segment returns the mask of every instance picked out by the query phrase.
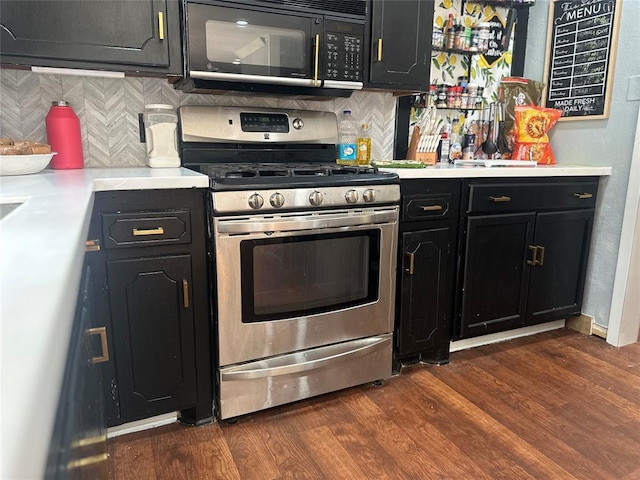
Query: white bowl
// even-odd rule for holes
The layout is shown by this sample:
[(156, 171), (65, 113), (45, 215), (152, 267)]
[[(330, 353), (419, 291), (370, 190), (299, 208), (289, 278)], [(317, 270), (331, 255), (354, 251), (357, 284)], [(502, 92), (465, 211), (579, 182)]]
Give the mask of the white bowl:
[(57, 153), (53, 152), (48, 154), (16, 155), (0, 155), (0, 176), (21, 175), (31, 174), (39, 172), (45, 168), (49, 163), (51, 158)]

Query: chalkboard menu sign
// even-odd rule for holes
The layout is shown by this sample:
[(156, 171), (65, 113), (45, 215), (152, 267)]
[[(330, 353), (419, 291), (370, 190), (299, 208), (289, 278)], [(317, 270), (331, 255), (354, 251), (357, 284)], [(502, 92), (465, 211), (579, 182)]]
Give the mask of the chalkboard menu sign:
[(622, 0), (553, 0), (550, 5), (545, 72), (546, 85), (545, 106), (563, 111), (561, 119), (569, 120), (608, 118), (620, 12)]

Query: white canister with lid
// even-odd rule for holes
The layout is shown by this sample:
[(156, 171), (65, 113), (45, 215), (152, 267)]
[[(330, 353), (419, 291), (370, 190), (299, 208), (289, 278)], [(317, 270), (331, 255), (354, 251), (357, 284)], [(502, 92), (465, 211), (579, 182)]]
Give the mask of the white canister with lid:
[(178, 116), (173, 106), (164, 104), (150, 104), (145, 106), (144, 116), (145, 133), (147, 149), (147, 164), (151, 167), (180, 167), (180, 160), (177, 148), (177, 126)]

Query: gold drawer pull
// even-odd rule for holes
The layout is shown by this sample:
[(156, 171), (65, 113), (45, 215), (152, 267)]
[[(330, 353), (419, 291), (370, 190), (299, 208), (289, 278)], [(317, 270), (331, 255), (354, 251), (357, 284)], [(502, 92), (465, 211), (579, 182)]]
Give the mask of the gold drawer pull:
[(511, 201), (511, 197), (502, 195), (504, 196), (501, 196), (497, 197), (491, 196), (489, 197), (490, 201), (495, 203), (504, 202), (509, 202)]
[(414, 253), (406, 252), (405, 255), (409, 262), (409, 267), (405, 268), (405, 272), (409, 274), (410, 275), (414, 275), (415, 257)]
[(377, 52), (377, 61), (380, 62), (382, 61), (382, 38), (380, 38), (378, 39)]
[(159, 40), (164, 40), (165, 36), (164, 31), (164, 25), (163, 12), (158, 12), (158, 30)]
[(527, 260), (527, 264), (533, 266), (537, 265), (538, 264), (537, 255), (538, 247), (536, 246), (529, 245), (528, 249), (532, 252), (532, 256), (531, 260)]
[(576, 197), (580, 199), (588, 199), (593, 197), (593, 194), (589, 193), (574, 193), (574, 197)]
[(100, 335), (101, 345), (101, 356), (95, 357), (91, 359), (92, 364), (96, 364), (105, 362), (109, 361), (108, 342), (106, 332), (106, 327), (99, 327), (95, 328), (92, 328), (88, 330), (89, 335)]
[(184, 308), (189, 308), (189, 285), (187, 280), (183, 279), (182, 281), (183, 289), (183, 302)]
[(439, 211), (443, 209), (443, 206), (441, 205), (430, 205), (426, 206), (423, 206), (421, 207), (423, 211)]
[(160, 235), (164, 234), (164, 230), (163, 227), (158, 227), (154, 229), (144, 229), (138, 230), (137, 228), (133, 228), (132, 232), (134, 236), (141, 236), (156, 235)]

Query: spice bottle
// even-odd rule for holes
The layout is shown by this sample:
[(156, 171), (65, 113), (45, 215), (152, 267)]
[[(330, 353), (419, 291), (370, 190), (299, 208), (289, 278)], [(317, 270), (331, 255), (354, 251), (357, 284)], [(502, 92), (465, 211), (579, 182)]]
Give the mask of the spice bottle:
[(453, 49), (455, 44), (455, 32), (453, 14), (449, 14), (448, 18), (447, 27), (445, 32), (446, 48), (449, 49)]
[(49, 145), (51, 145), (52, 152), (56, 152), (50, 164), (51, 168), (56, 169), (81, 169), (84, 165), (80, 125), (79, 119), (67, 101), (53, 101), (50, 109), (45, 119), (47, 138)]

